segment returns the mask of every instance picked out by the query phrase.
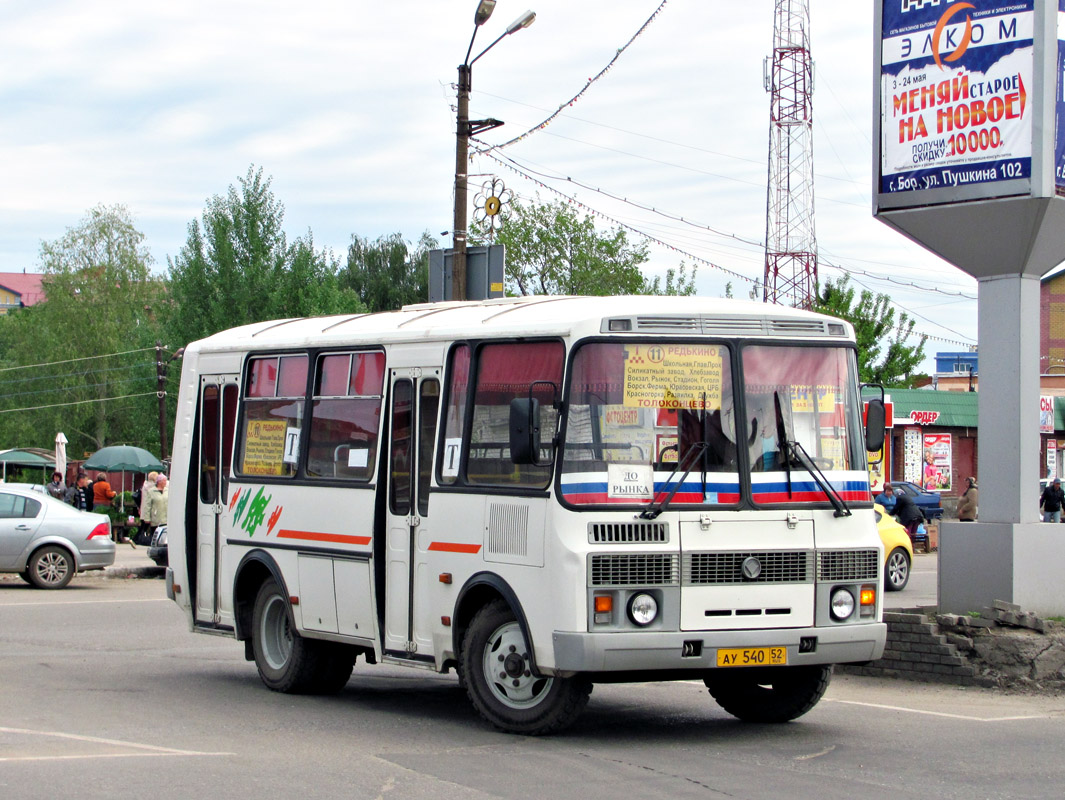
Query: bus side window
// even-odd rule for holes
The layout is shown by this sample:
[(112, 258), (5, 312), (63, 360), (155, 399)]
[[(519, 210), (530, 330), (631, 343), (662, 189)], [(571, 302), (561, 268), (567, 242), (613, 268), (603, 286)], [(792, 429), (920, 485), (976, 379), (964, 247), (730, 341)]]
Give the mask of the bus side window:
[(469, 345), (462, 344), (453, 348), (450, 355), (448, 370), (448, 389), (444, 425), (445, 429), (441, 452), (438, 480), (441, 485), (452, 485), (456, 483), (460, 473), (463, 451), (462, 445), (469, 390), (469, 383), (471, 356)]
[(322, 354), (318, 359), (312, 398), (308, 456), (306, 475), (310, 478), (344, 479), (367, 482), (373, 477), (381, 417), (385, 356), (382, 351)]
[[(478, 352), (477, 371), (467, 469), (467, 483), (472, 484), (536, 488), (546, 487), (551, 477), (551, 466), (537, 466), (530, 464), (514, 464), (511, 459), (509, 441), (510, 401), (516, 398), (533, 396), (539, 401), (542, 412), (542, 441), (549, 443), (557, 427), (557, 412), (553, 406), (554, 388), (561, 386), (564, 352), (563, 343), (555, 341), (493, 343), (482, 346)], [(550, 458), (542, 447), (541, 458)]]
[(249, 359), (240, 437), (240, 459), (237, 472), (245, 475), (287, 477), (295, 475), (297, 466), (296, 459), (286, 451), (298, 437), (303, 417), (308, 367), (308, 356), (296, 355), (257, 357)]

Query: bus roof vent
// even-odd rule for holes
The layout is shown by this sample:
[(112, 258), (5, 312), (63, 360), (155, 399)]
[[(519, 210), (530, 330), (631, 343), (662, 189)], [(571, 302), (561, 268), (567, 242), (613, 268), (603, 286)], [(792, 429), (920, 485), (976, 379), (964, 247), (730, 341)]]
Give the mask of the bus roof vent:
[(644, 331), (669, 332), (692, 332), (697, 333), (701, 332), (701, 323), (698, 317), (644, 316), (637, 316), (636, 321), (637, 330)]
[(667, 543), (669, 539), (668, 523), (651, 521), (635, 521), (615, 523), (588, 523), (588, 541), (593, 544), (626, 544)]
[(721, 335), (765, 335), (765, 330), (764, 320), (757, 318), (739, 318), (704, 316), (702, 320), (703, 326), (703, 333)]
[(825, 323), (820, 320), (813, 320), (797, 319), (793, 320), (783, 319), (769, 319), (768, 324), (770, 334), (793, 336), (822, 336), (827, 334)]

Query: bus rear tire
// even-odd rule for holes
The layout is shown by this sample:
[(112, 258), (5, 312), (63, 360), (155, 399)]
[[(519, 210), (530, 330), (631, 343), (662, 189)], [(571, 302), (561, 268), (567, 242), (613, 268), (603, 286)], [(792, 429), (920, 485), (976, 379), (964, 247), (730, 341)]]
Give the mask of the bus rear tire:
[(253, 612), (253, 628), (252, 641), (254, 658), (260, 678), (267, 687), (275, 691), (290, 693), (336, 693), (347, 683), (352, 671), (354, 659), (350, 649), (339, 645), (304, 638), (296, 630), (287, 599), (273, 579), (264, 582), (258, 591)]
[(532, 735), (555, 733), (570, 726), (585, 707), (592, 689), (591, 683), (585, 677), (555, 678), (534, 674), (525, 636), (511, 608), (505, 601), (497, 600), (481, 608), (473, 618), (464, 638), (460, 662), (460, 680), (465, 683), (469, 698), (480, 715), (497, 728), (505, 732)]
[(704, 683), (715, 700), (726, 712), (746, 722), (765, 723), (782, 723), (796, 719), (811, 710), (823, 696), (829, 684), (832, 672), (831, 666), (811, 665), (807, 666), (742, 669), (727, 668), (715, 670), (704, 676)]

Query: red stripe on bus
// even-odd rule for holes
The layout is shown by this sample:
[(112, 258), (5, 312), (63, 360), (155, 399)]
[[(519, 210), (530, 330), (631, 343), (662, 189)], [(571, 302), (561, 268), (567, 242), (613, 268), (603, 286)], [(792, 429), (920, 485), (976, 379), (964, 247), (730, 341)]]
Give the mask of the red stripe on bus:
[(427, 549), (430, 551), (437, 551), (476, 554), (481, 549), (481, 545), (446, 542), (432, 542)]
[(295, 539), (301, 540), (351, 544), (360, 545), (368, 545), (371, 541), (371, 537), (367, 536), (356, 536), (318, 532), (281, 529), (278, 533), (278, 538)]

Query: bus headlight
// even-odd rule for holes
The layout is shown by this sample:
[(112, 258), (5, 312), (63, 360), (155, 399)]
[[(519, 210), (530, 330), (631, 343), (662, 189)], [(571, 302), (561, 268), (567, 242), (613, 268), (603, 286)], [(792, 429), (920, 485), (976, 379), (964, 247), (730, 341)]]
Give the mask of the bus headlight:
[(658, 612), (658, 604), (654, 597), (649, 594), (643, 593), (639, 593), (632, 596), (628, 605), (628, 615), (630, 620), (635, 624), (642, 627), (649, 625), (656, 619)]
[(853, 613), (855, 609), (855, 599), (853, 594), (846, 588), (837, 588), (832, 592), (830, 607), (832, 618), (838, 621), (843, 621), (850, 617)]

